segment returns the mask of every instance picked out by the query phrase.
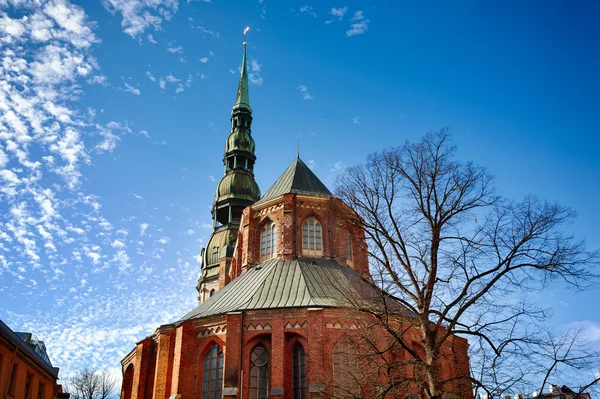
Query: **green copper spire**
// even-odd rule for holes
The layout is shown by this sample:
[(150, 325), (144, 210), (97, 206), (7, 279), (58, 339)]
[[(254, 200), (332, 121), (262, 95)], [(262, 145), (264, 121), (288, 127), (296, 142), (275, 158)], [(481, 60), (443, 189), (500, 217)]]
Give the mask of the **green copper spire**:
[(236, 101), (232, 111), (233, 112), (244, 109), (251, 113), (252, 111), (249, 102), (248, 81), (248, 77), (246, 59), (246, 48), (247, 44), (245, 40), (243, 44), (244, 46), (242, 62), (242, 67), (238, 87)]

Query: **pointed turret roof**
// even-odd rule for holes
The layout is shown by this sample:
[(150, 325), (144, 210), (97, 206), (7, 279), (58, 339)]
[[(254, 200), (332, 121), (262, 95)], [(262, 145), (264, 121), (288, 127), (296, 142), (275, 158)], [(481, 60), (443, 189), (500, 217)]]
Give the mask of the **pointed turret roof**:
[(333, 195), (329, 190), (303, 161), (298, 156), (294, 161), (257, 203), (264, 202), (277, 197), (281, 195), (290, 193), (325, 197)]
[(244, 109), (251, 113), (252, 111), (249, 102), (248, 80), (248, 76), (246, 58), (246, 47), (247, 43), (244, 41), (244, 46), (241, 70), (236, 99), (232, 112), (239, 110)]

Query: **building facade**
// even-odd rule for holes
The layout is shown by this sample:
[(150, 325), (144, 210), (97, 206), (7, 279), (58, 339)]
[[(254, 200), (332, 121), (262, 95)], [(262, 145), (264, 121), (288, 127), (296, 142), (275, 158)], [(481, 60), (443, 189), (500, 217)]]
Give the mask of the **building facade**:
[[(213, 232), (202, 255), (202, 272), (198, 282), (199, 306), (174, 323), (160, 326), (153, 335), (142, 340), (122, 361), (123, 374), (122, 399), (226, 399), (358, 397), (375, 397), (392, 379), (412, 381), (418, 371), (411, 364), (406, 352), (399, 347), (385, 353), (386, 368), (380, 362), (360, 356), (366, 333), (376, 345), (387, 346), (391, 337), (354, 309), (362, 303), (377, 305), (383, 294), (368, 284), (369, 272), (364, 231), (352, 221), (353, 211), (342, 201), (336, 198), (298, 156), (263, 196), (254, 180), (255, 144), (251, 133), (252, 113), (249, 102), (245, 42), (240, 80), (231, 118), (231, 131), (225, 146), (224, 176), (218, 185), (212, 210)], [(446, 387), (449, 395), (471, 399), (467, 340), (453, 336), (448, 342), (439, 366), (444, 378), (462, 377)], [(418, 395), (417, 385), (409, 382), (394, 389), (390, 397)], [(419, 336), (413, 331), (406, 331), (407, 336), (414, 336), (414, 345), (419, 345)]]
[(62, 386), (57, 384), (59, 368), (53, 367), (47, 354), (44, 342), (36, 338), (32, 333), (16, 332), (12, 331), (7, 325), (0, 321), (0, 391), (5, 399), (69, 399), (69, 394), (62, 392)]

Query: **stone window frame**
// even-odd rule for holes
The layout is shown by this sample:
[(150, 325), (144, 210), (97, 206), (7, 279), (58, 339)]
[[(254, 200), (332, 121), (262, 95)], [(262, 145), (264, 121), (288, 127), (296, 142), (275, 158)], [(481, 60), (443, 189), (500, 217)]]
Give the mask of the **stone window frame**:
[(207, 345), (202, 357), (202, 363), (203, 367), (202, 374), (202, 399), (220, 399), (222, 396), (223, 376), (224, 364), (224, 354), (222, 346), (218, 343), (214, 341), (210, 341)]
[(273, 221), (271, 219), (267, 218), (261, 225), (259, 237), (259, 257), (260, 261), (270, 259), (276, 256), (277, 252), (277, 248), (278, 228), (277, 224)]
[[(316, 215), (310, 215), (304, 219), (301, 229), (302, 241), (302, 248), (301, 253), (305, 256), (323, 256), (324, 241), (323, 238), (323, 227), (321, 222)], [(313, 235), (311, 238), (311, 223), (313, 226)], [(314, 220), (314, 224), (310, 222)]]
[[(261, 343), (258, 343), (251, 349), (249, 361), (250, 365), (249, 381), (248, 386), (249, 392), (248, 399), (265, 399), (269, 397), (270, 373), (269, 374), (270, 360), (269, 352), (266, 346)], [(265, 357), (261, 356), (258, 352), (263, 352), (266, 356), (266, 362)], [(260, 384), (264, 382), (264, 386)]]
[(307, 395), (307, 361), (306, 351), (303, 344), (297, 339), (292, 348), (292, 374), (291, 372), (292, 380), (292, 399), (306, 399)]

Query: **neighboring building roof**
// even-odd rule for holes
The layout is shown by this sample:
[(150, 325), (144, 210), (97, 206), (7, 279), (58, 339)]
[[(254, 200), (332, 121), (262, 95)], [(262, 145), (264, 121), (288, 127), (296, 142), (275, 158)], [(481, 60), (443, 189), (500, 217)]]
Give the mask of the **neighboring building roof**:
[(295, 160), (257, 203), (257, 204), (277, 197), (281, 195), (290, 193), (325, 197), (333, 195), (329, 190), (303, 161), (298, 156)]
[(345, 307), (358, 298), (363, 299), (373, 298), (374, 295), (379, 296), (372, 287), (363, 281), (357, 271), (345, 266), (339, 265), (335, 260), (316, 258), (300, 258), (289, 260), (274, 258), (253, 267), (246, 272), (242, 274), (216, 293), (206, 301), (184, 316), (181, 321), (242, 310), (309, 307)]
[(18, 351), (25, 353), (31, 358), (37, 361), (39, 365), (56, 378), (58, 378), (59, 369), (51, 365), (44, 343), (30, 333), (12, 331), (5, 323), (0, 320), (0, 335), (4, 336), (20, 349)]

